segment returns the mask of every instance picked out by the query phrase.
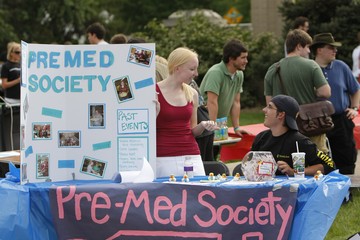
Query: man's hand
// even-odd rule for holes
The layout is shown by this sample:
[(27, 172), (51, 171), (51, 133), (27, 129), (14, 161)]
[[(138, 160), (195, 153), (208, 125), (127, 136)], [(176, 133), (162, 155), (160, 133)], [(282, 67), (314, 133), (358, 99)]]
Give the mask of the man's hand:
[(234, 127), (234, 130), (235, 134), (236, 134), (241, 137), (243, 137), (243, 134), (249, 134), (249, 132), (246, 132), (248, 131), (242, 129), (239, 127)]
[(348, 108), (345, 110), (347, 118), (349, 119), (353, 119), (358, 115), (358, 111), (354, 109), (350, 108)]
[(294, 171), (286, 162), (282, 161), (277, 161), (278, 169), (280, 171), (284, 174), (288, 176), (294, 176)]

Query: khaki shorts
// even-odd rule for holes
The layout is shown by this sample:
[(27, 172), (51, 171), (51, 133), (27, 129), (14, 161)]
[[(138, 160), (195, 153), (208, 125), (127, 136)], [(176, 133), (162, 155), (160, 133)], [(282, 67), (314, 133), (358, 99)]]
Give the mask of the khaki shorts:
[(329, 148), (327, 147), (326, 140), (326, 134), (320, 134), (322, 135), (312, 136), (314, 137), (309, 137), (311, 141), (317, 145), (317, 147), (319, 150), (324, 152), (325, 153), (329, 153)]

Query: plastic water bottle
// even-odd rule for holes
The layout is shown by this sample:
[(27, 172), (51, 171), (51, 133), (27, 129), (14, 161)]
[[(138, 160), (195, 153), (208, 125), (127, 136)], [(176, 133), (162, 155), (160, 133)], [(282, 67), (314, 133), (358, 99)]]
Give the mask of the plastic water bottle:
[(194, 176), (193, 162), (191, 161), (191, 157), (185, 157), (184, 168), (184, 175), (185, 173), (188, 177), (189, 178), (193, 178)]

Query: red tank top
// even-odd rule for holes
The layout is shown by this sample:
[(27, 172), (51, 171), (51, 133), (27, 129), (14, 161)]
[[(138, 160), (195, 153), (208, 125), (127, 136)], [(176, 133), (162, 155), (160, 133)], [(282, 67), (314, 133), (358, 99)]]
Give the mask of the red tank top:
[(193, 103), (189, 103), (184, 106), (173, 106), (168, 103), (164, 97), (158, 85), (156, 85), (156, 90), (159, 94), (158, 95), (158, 100), (160, 104), (160, 111), (157, 117), (156, 135), (157, 139), (157, 156), (160, 157), (179, 156), (188, 155), (199, 155), (200, 153), (197, 143), (192, 133), (190, 125), (190, 121), (192, 113), (193, 107)]

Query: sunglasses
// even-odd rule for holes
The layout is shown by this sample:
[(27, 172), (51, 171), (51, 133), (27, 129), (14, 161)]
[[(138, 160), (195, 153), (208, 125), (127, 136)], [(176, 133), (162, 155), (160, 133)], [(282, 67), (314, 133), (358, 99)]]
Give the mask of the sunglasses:
[(13, 51), (13, 53), (18, 54), (22, 53), (20, 52), (22, 51)]

